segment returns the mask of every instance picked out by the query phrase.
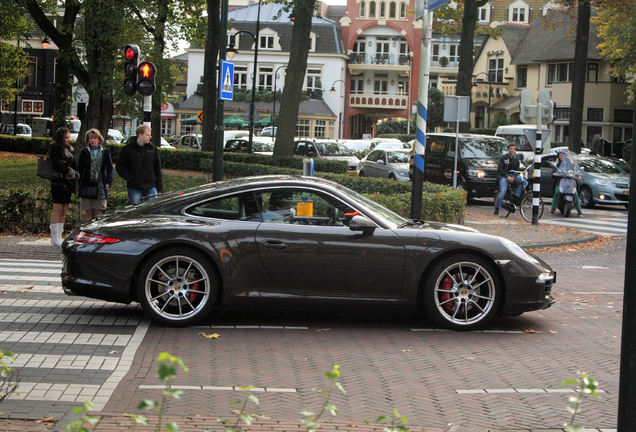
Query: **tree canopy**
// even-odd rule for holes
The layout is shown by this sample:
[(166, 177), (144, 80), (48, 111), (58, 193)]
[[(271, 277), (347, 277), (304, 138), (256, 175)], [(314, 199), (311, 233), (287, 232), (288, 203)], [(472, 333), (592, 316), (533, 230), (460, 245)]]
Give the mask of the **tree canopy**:
[(13, 99), (16, 94), (22, 91), (22, 87), (17, 86), (18, 81), (27, 76), (27, 64), (22, 48), (2, 41), (5, 40), (20, 40), (20, 37), (27, 33), (31, 26), (24, 15), (16, 7), (15, 0), (0, 0), (0, 100), (5, 101), (9, 101)]

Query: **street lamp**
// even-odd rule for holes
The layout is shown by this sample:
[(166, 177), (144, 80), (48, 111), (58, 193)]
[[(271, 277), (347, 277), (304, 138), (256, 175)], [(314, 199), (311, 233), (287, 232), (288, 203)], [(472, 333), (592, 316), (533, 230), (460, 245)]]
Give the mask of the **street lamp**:
[[(472, 85), (477, 86), (479, 82), (480, 83), (487, 83), (488, 85), (488, 107), (487, 116), (486, 121), (487, 119), (487, 126), (485, 127), (489, 128), (490, 121), (491, 99), (492, 94), (491, 87), (492, 83), (489, 78), (488, 73), (482, 71), (473, 76), (475, 80), (474, 84)], [(483, 75), (482, 74), (487, 76), (488, 77), (488, 81), (477, 81), (476, 79), (479, 75)]]
[[(338, 137), (341, 138), (343, 133), (342, 117), (343, 113), (341, 112), (345, 110), (343, 105), (343, 110), (339, 112), (339, 126), (338, 128), (339, 132)], [(330, 93), (333, 95), (336, 91), (335, 86), (336, 83), (340, 82), (346, 85), (345, 81), (341, 79), (337, 79), (339, 80), (334, 81), (330, 89)]]
[(273, 95), (273, 103), (272, 116), (271, 118), (272, 122), (272, 126), (276, 126), (276, 124), (274, 124), (274, 119), (278, 117), (274, 117), (276, 114), (276, 86), (278, 74), (278, 72), (281, 68), (285, 68), (288, 66), (286, 65), (282, 65), (277, 68), (274, 73)]
[(247, 150), (249, 154), (252, 152), (253, 135), (254, 127), (255, 94), (256, 90), (256, 83), (257, 67), (258, 53), (260, 26), (260, 18), (261, 0), (259, 0), (257, 13), (256, 30), (255, 34), (245, 30), (239, 31), (231, 35), (229, 44), (226, 52), (228, 60), (231, 60), (237, 52), (234, 48), (235, 39), (238, 34), (247, 34), (251, 36), (254, 41), (254, 45), (255, 47), (254, 52), (252, 86), (252, 90), (250, 106), (250, 125), (248, 146)]

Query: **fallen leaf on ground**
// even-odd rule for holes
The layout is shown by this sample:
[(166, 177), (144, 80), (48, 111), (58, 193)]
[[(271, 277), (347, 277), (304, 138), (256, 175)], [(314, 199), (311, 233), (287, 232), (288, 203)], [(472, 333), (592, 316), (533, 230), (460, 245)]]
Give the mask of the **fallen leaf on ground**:
[(526, 333), (540, 333), (542, 332), (532, 329), (527, 329), (523, 331)]
[(559, 333), (555, 330), (550, 330), (549, 332), (552, 334), (556, 334)]
[(55, 423), (58, 421), (53, 417), (47, 417), (45, 418), (36, 420), (36, 423)]
[(402, 352), (407, 353), (407, 352), (411, 352), (411, 349), (403, 349)]
[(317, 329), (316, 332), (324, 332), (332, 330), (329, 328), (324, 328), (322, 329)]
[(116, 354), (119, 352), (115, 350), (111, 350), (113, 351), (109, 351), (108, 354)]
[(33, 289), (35, 287), (33, 286), (28, 286), (30, 287), (25, 287), (18, 289), (18, 292), (27, 292)]
[(198, 334), (207, 339), (217, 339), (221, 336), (217, 333), (208, 334), (203, 332), (202, 332)]

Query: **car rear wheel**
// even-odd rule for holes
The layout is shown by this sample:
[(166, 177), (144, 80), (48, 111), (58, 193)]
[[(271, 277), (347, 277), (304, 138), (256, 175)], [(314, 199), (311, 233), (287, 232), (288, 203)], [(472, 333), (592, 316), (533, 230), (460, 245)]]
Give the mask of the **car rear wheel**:
[(218, 290), (216, 272), (205, 256), (198, 252), (185, 248), (169, 248), (159, 252), (146, 261), (140, 272), (137, 287), (137, 297), (144, 310), (150, 315), (153, 320), (164, 325), (177, 326), (185, 326), (194, 324), (210, 314)]
[(482, 327), (490, 321), (496, 313), (502, 294), (502, 285), (492, 265), (482, 258), (466, 254), (459, 254), (444, 258), (432, 268), (424, 286), (424, 307), (429, 316), (440, 326), (457, 330), (470, 330)]
[(359, 175), (361, 177), (365, 177), (365, 175), (364, 171), (360, 170)]
[(585, 186), (581, 188), (580, 193), (580, 198), (581, 206), (587, 208), (593, 208), (594, 206), (594, 201), (593, 199), (591, 189), (586, 186)]

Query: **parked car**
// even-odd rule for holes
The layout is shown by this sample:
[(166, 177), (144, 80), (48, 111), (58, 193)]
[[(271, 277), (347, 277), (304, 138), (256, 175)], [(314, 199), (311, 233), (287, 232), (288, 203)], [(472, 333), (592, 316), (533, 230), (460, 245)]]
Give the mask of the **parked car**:
[(114, 129), (108, 129), (108, 132), (106, 138), (106, 142), (119, 144), (123, 142), (125, 138), (123, 134), (118, 130)]
[(394, 138), (375, 138), (371, 140), (369, 150), (382, 149), (396, 149), (405, 148), (403, 142), (398, 139)]
[(260, 132), (259, 136), (266, 137), (275, 137), (277, 132), (277, 127), (270, 126), (263, 128), (264, 129)]
[(346, 139), (339, 142), (345, 146), (345, 147), (352, 151), (356, 151), (369, 150), (371, 147), (371, 140), (365, 139)]
[(360, 163), (359, 174), (362, 177), (375, 177), (386, 178), (403, 181), (409, 181), (409, 167), (410, 151), (405, 149), (391, 150), (378, 150), (377, 148), (364, 157)]
[[(21, 123), (17, 123), (17, 131), (16, 136), (31, 137), (32, 135), (32, 129), (29, 125)], [(0, 134), (14, 135), (14, 124), (4, 124), (0, 126)]]
[(228, 140), (233, 139), (248, 138), (249, 136), (249, 131), (247, 130), (225, 130), (224, 133), (224, 145), (226, 144)]
[(192, 134), (188, 134), (179, 138), (179, 140), (175, 143), (174, 147), (177, 149), (200, 150), (202, 149), (202, 135)]
[[(466, 190), (469, 199), (480, 197), (493, 197), (494, 193), (497, 188), (498, 176), (497, 172), (498, 160), (507, 150), (508, 141), (503, 138), (487, 135), (465, 134), (459, 134), (459, 153), (457, 163), (457, 186)], [(443, 133), (439, 134), (427, 134), (424, 161), (424, 180), (435, 183), (452, 185), (455, 160), (455, 134)]]
[[(274, 145), (272, 141), (267, 140), (259, 139), (261, 137), (253, 137), (252, 146), (252, 154), (270, 155), (269, 156), (273, 155)], [(227, 141), (224, 148), (225, 152), (233, 152), (248, 153), (248, 147), (249, 141), (246, 139), (232, 139)]]
[(163, 194), (156, 199), (88, 221), (69, 235), (62, 245), (63, 255), (62, 283), (65, 293), (123, 303), (137, 301), (154, 321), (165, 325), (186, 326), (208, 318), (214, 308), (258, 300), (261, 308), (268, 300), (280, 305), (284, 300), (389, 301), (423, 309), (439, 326), (465, 330), (483, 327), (495, 316), (518, 315), (524, 312), (547, 308), (554, 302), (550, 292), (556, 275), (547, 263), (525, 251), (512, 241), (462, 226), (409, 220), (338, 184), (324, 179), (293, 176), (260, 176), (212, 183), (186, 190)]
[[(528, 166), (532, 164), (534, 160), (534, 156), (535, 152), (534, 143), (530, 143), (525, 135), (524, 130), (530, 129), (536, 131), (536, 125), (522, 124), (518, 124), (514, 125), (507, 125), (499, 126), (495, 132), (495, 136), (503, 137), (509, 142), (515, 144), (517, 154), (520, 158), (521, 162)], [(551, 147), (551, 138), (549, 135), (547, 138), (542, 140), (542, 146), (544, 153), (550, 151)]]
[[(578, 174), (577, 180), (582, 207), (592, 208), (597, 204), (619, 204), (628, 207), (630, 190), (629, 191), (630, 174), (621, 169), (615, 162), (601, 156), (589, 155), (579, 155), (577, 161), (581, 170)], [(557, 158), (557, 154), (549, 154), (542, 157), (541, 172), (541, 193), (545, 196), (552, 196), (554, 189), (552, 174)]]
[(162, 137), (160, 139), (160, 143), (159, 148), (173, 150), (176, 148), (167, 141), (167, 140)]
[(343, 145), (334, 140), (332, 141), (318, 141), (311, 139), (299, 139), (295, 141), (293, 154), (299, 156), (314, 158), (333, 160), (341, 160), (346, 161), (348, 166), (347, 171), (348, 174), (357, 175), (357, 171), (360, 160), (348, 149)]

